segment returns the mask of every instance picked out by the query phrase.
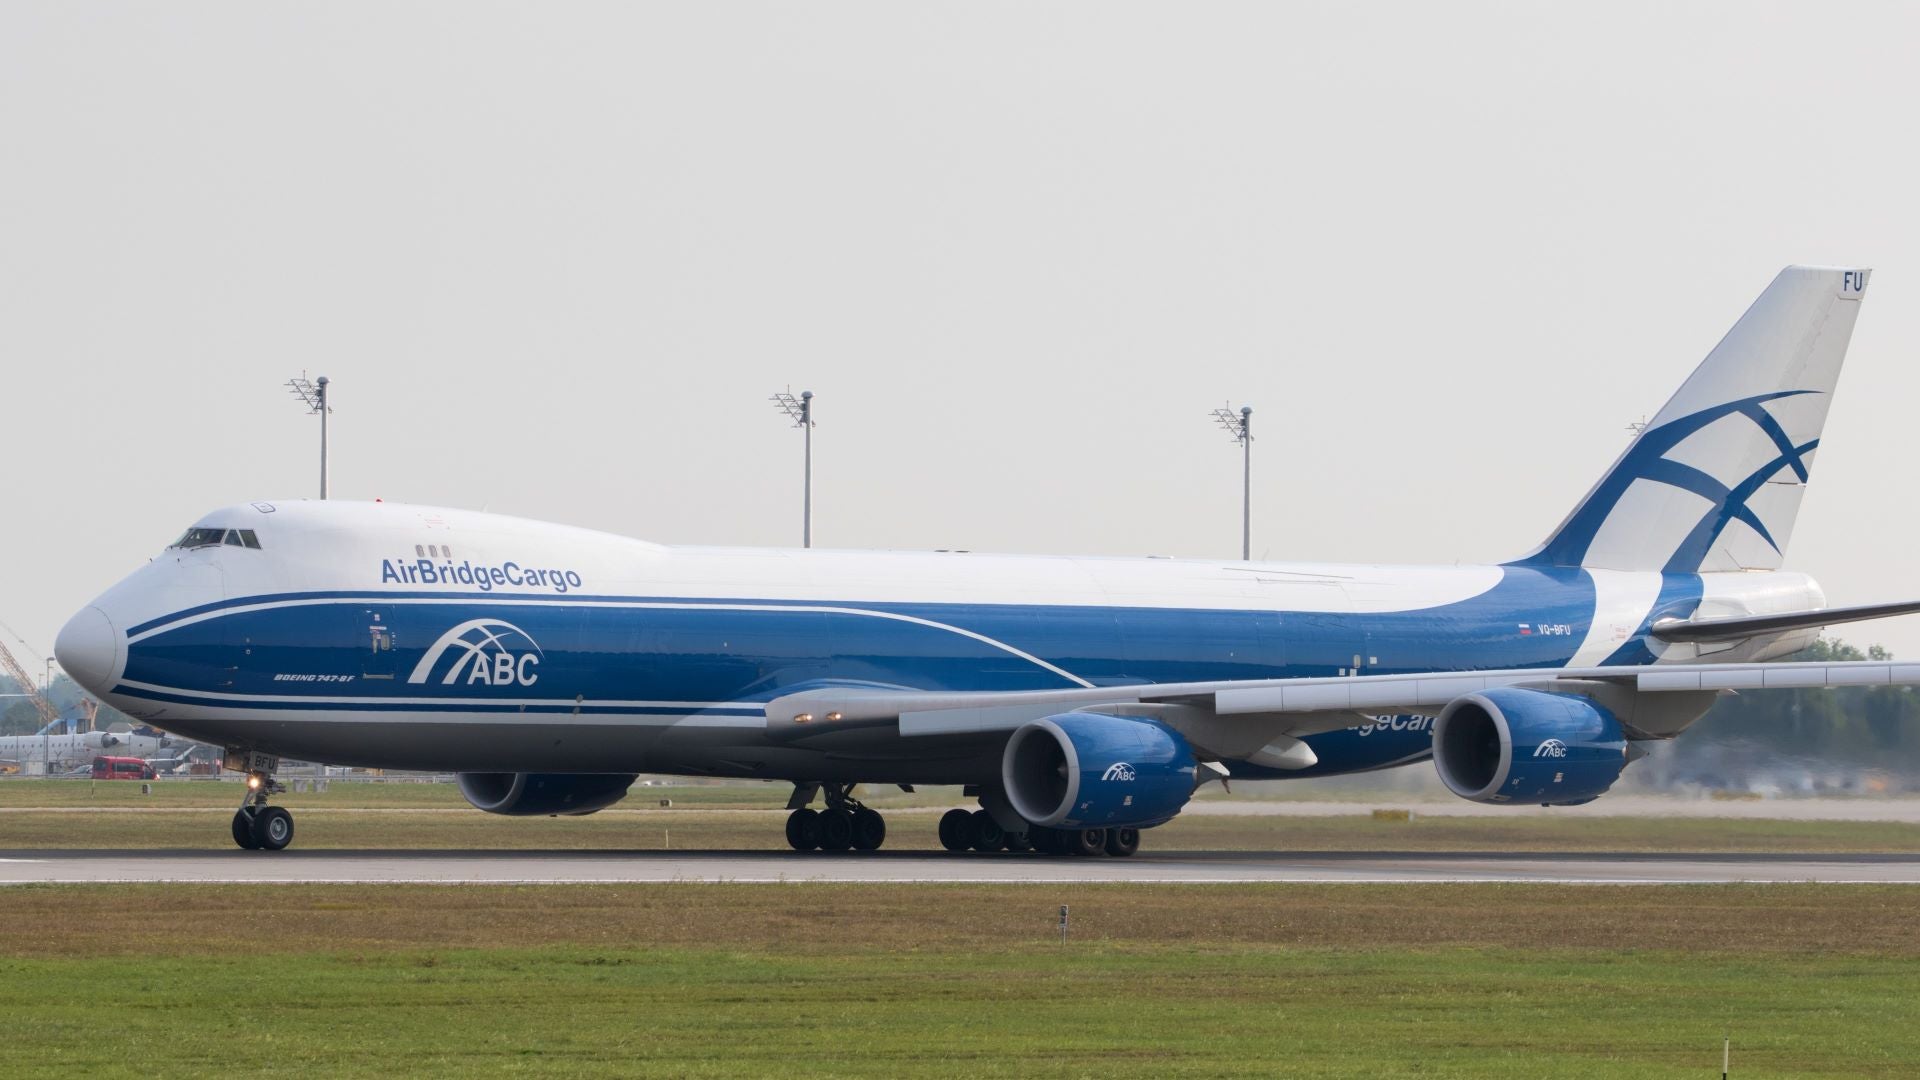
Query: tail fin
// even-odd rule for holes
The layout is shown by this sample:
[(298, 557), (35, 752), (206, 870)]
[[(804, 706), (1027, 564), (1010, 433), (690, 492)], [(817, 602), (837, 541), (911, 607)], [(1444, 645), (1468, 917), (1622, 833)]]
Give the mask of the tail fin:
[(1520, 563), (1643, 571), (1689, 572), (1780, 568), (1867, 281), (1868, 270), (1795, 267), (1785, 268), (1541, 548)]

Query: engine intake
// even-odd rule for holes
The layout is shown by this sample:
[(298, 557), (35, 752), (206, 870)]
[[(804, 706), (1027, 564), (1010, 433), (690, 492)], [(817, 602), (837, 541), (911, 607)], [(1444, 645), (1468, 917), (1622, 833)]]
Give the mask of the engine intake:
[(1506, 687), (1469, 694), (1446, 705), (1434, 725), (1433, 756), (1441, 779), (1455, 795), (1475, 802), (1553, 805), (1573, 805), (1590, 801), (1612, 787), (1628, 761), (1628, 744), (1620, 724), (1607, 709), (1580, 695)]
[(1014, 732), (1003, 753), (1002, 780), (1012, 808), (1033, 825), (1066, 828), (1103, 827), (1147, 827), (1171, 820), (1187, 802), (1195, 787), (1196, 760), (1183, 736), (1157, 720), (1090, 713), (1068, 713), (1029, 722)]
[(462, 795), (476, 808), (489, 813), (513, 816), (585, 815), (599, 811), (619, 801), (637, 778), (637, 774), (539, 774), (517, 773), (459, 773), (456, 778)]

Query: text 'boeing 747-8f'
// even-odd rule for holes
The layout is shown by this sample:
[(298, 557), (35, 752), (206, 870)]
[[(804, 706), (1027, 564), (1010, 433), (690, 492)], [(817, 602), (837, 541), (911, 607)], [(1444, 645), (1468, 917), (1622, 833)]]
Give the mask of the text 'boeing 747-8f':
[(232, 834), (241, 847), (276, 850), (292, 840), (292, 816), (269, 802), (280, 757), (357, 766), (452, 771), (476, 808), (507, 815), (588, 814), (620, 800), (640, 772), (791, 781), (787, 839), (802, 851), (879, 848), (886, 823), (854, 797), (857, 784), (963, 784), (982, 808), (948, 812), (939, 833), (949, 849), (1131, 854), (1145, 829), (1170, 821), (1208, 779), (1325, 776), (1432, 760), (1458, 796), (1487, 803), (1577, 805), (1604, 794), (1649, 741), (1674, 738), (1729, 689), (1920, 683), (1920, 663), (1769, 663), (1806, 646), (1821, 626), (1918, 610), (1916, 602), (1827, 610), (1816, 582), (1781, 566), (1868, 277), (1862, 269), (1786, 268), (1549, 538), (1533, 553), (1500, 565), (1431, 567), (917, 553), (672, 548), (600, 533), (474, 512), (379, 503), (257, 502), (217, 510), (74, 617), (57, 637), (59, 663), (87, 689), (140, 721), (227, 748), (227, 765), (250, 775)]

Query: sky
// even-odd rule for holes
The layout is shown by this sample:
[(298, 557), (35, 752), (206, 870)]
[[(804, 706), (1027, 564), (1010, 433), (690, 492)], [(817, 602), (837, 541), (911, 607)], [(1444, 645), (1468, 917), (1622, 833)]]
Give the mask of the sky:
[[(1241, 456), (1209, 411), (1253, 406), (1253, 552), (1257, 559), (1477, 563), (1522, 555), (1549, 532), (1784, 264), (1876, 267), (1787, 558), (1842, 604), (1918, 597), (1915, 402), (1920, 399), (1920, 146), (1912, 137), (1920, 9), (1898, 4), (922, 4), (866, 3), (151, 5), (17, 2), (0, 6), (0, 459), (9, 476), (0, 550), (0, 615), (15, 653), (46, 655), (63, 619), (216, 506), (316, 494), (318, 428), (283, 385), (301, 372), (332, 379), (333, 495), (487, 509), (677, 544), (796, 545), (800, 534), (801, 437), (766, 399), (784, 388), (816, 392), (814, 537), (817, 546), (1238, 557)], [(1844, 635), (1920, 657), (1920, 618), (1845, 629)]]

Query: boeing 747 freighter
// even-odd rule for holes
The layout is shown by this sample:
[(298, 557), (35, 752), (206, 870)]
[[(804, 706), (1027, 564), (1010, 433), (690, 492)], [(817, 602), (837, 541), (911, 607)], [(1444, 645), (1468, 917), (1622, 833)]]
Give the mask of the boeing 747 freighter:
[(55, 645), (62, 668), (100, 698), (143, 722), (222, 747), (250, 784), (231, 830), (240, 847), (277, 851), (293, 839), (293, 817), (271, 801), (279, 758), (453, 773), (478, 809), (510, 815), (587, 814), (619, 801), (640, 772), (791, 781), (787, 840), (803, 851), (879, 848), (886, 822), (857, 798), (857, 785), (962, 785), (980, 809), (949, 811), (939, 833), (949, 849), (1132, 854), (1144, 829), (1170, 821), (1206, 780), (1321, 776), (1432, 761), (1455, 795), (1487, 803), (1577, 805), (1602, 795), (1651, 742), (1679, 735), (1729, 689), (1920, 683), (1920, 663), (1770, 664), (1806, 645), (1824, 625), (1920, 610), (1920, 602), (1828, 610), (1816, 582), (1782, 564), (1868, 277), (1863, 269), (1786, 268), (1543, 545), (1502, 565), (1432, 567), (844, 551), (681, 548), (484, 513), (383, 503), (262, 501), (220, 508), (72, 618)]

